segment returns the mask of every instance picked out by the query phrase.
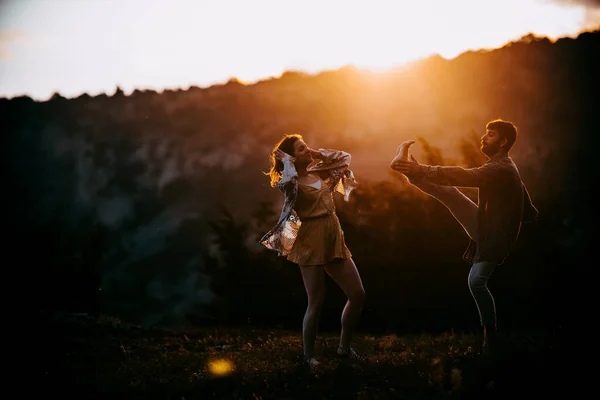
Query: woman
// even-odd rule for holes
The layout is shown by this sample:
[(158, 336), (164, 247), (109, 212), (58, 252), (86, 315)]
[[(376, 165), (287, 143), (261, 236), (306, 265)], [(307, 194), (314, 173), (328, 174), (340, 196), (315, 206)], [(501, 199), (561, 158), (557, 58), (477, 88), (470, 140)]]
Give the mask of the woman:
[(314, 348), (325, 291), (325, 271), (343, 291), (348, 299), (342, 314), (340, 343), (337, 352), (340, 356), (358, 358), (357, 353), (350, 346), (354, 330), (362, 311), (365, 294), (361, 279), (344, 240), (344, 235), (335, 211), (333, 192), (340, 192), (348, 202), (350, 192), (358, 186), (349, 167), (351, 155), (342, 151), (309, 148), (300, 134), (290, 134), (283, 137), (275, 146), (270, 156), (271, 168), (269, 172), (272, 187), (278, 187), (284, 194), (285, 200), (278, 224), (259, 241), (265, 246), (299, 265), (308, 299), (308, 304), (303, 321), (302, 333), (304, 360), (312, 368), (319, 364), (315, 357)]

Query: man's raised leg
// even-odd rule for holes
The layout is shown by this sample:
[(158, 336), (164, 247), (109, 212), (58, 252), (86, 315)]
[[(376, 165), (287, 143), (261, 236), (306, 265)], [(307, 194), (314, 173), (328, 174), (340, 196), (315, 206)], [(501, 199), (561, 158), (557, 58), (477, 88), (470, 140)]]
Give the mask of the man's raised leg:
[[(477, 215), (478, 205), (455, 187), (451, 186), (439, 185), (429, 182), (424, 179), (420, 180), (413, 180), (409, 179), (410, 183), (415, 186), (423, 192), (435, 198), (447, 207), (454, 217), (459, 222), (471, 239), (476, 240)], [(408, 159), (408, 150), (415, 141), (409, 140), (401, 144), (398, 148), (396, 156), (392, 162), (398, 159)], [(413, 155), (409, 156), (414, 160)]]

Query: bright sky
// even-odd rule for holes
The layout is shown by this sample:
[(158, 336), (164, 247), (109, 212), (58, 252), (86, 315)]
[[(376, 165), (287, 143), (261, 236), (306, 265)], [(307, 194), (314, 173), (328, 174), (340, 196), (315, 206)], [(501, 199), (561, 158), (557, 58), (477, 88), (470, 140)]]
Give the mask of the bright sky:
[(558, 0), (305, 0), (45, 0), (0, 0), (0, 97), (11, 97), (25, 94), (44, 101), (57, 91), (65, 97), (73, 97), (85, 92), (93, 95), (104, 92), (111, 95), (118, 84), (127, 94), (134, 89), (186, 88), (191, 85), (204, 86), (224, 82), (234, 76), (250, 82), (271, 76), (279, 76), (286, 68), (312, 72), (349, 65), (378, 70), (395, 66), (435, 53), (450, 59), (468, 49), (495, 48), (531, 32), (549, 37), (574, 36), (580, 31), (600, 25), (599, 10), (585, 9), (578, 1)]

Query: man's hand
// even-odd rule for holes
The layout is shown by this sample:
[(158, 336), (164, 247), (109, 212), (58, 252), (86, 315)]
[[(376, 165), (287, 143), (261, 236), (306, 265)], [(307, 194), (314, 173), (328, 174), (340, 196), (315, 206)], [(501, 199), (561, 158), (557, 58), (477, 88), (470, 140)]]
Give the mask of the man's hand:
[(410, 177), (419, 175), (421, 171), (421, 166), (411, 154), (410, 161), (406, 160), (402, 160), (400, 159), (393, 162), (391, 166), (392, 169), (405, 175)]

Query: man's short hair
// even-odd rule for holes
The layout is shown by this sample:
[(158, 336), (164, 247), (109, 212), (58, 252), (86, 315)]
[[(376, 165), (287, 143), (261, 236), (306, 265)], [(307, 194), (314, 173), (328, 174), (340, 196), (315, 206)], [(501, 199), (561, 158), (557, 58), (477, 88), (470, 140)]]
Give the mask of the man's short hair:
[(517, 129), (515, 125), (511, 122), (500, 119), (489, 121), (486, 126), (486, 130), (495, 130), (503, 137), (507, 140), (505, 147), (505, 151), (507, 152), (511, 149), (513, 145), (516, 140), (517, 134)]

